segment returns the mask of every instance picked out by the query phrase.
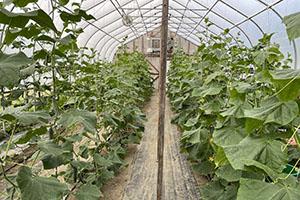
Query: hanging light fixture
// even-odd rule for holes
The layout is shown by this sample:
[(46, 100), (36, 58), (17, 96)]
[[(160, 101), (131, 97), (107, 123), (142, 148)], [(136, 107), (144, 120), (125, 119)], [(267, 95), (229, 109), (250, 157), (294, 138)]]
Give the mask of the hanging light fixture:
[(127, 15), (123, 15), (122, 19), (123, 17), (122, 21), (124, 25), (124, 26), (128, 26), (128, 27), (132, 25), (133, 24), (133, 20), (131, 16)]

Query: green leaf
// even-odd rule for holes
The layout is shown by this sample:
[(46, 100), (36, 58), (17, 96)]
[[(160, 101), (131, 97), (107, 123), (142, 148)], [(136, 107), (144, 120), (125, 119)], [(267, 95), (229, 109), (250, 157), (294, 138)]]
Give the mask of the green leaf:
[(251, 133), (255, 130), (262, 126), (263, 126), (263, 121), (257, 120), (258, 119), (247, 118), (245, 124), (245, 130), (247, 133)]
[[(261, 163), (254, 160), (244, 160), (244, 164), (249, 167), (255, 167), (261, 170), (269, 176), (272, 180), (276, 180), (278, 178), (282, 178), (284, 177), (280, 177), (279, 174), (281, 172), (278, 173), (274, 171), (274, 170), (267, 166)], [(254, 171), (253, 169), (252, 171)]]
[(223, 185), (218, 181), (211, 181), (203, 187), (200, 188), (201, 198), (201, 199), (206, 200), (234, 200), (236, 199), (237, 189), (238, 189), (236, 184), (228, 185), (225, 186)]
[(223, 86), (221, 85), (206, 85), (201, 92), (200, 94), (199, 92), (199, 96), (203, 97), (217, 95), (223, 90)]
[(222, 106), (222, 101), (217, 98), (216, 98), (213, 100), (208, 102), (203, 104), (204, 105), (200, 105), (200, 109), (204, 111), (206, 113), (204, 114), (210, 115), (216, 113), (218, 113), (220, 110)]
[(64, 11), (61, 12), (60, 17), (64, 22), (69, 22), (74, 23), (79, 22), (83, 19), (88, 20), (95, 19), (92, 15), (88, 15), (84, 10), (77, 9), (75, 12), (76, 13), (68, 13)]
[(288, 69), (284, 69), (282, 70), (278, 70), (270, 71), (270, 75), (272, 76), (272, 80), (271, 80), (274, 85), (279, 93), (277, 96), (282, 101), (288, 101), (298, 99), (296, 98), (300, 96), (300, 70)]
[(99, 188), (97, 186), (90, 184), (83, 184), (75, 194), (76, 199), (79, 200), (99, 200), (102, 195)]
[(264, 66), (265, 62), (268, 61), (268, 63), (274, 64), (273, 63), (281, 61), (284, 57), (284, 55), (282, 54), (277, 46), (271, 45), (266, 48), (262, 49), (259, 51), (255, 51), (253, 54), (254, 58), (255, 56), (254, 61), (255, 63), (260, 66)]
[(17, 119), (21, 125), (27, 126), (32, 125), (39, 124), (43, 124), (47, 123), (50, 119), (51, 118), (49, 114), (45, 111), (38, 111), (34, 112), (22, 112), (14, 114)]
[(289, 40), (293, 40), (299, 37), (300, 37), (300, 12), (283, 17), (283, 21), (286, 27), (286, 29), (288, 36)]
[(0, 11), (0, 23), (3, 24), (9, 25), (11, 27), (16, 27), (21, 28), (25, 27), (25, 26), (28, 22), (30, 18), (37, 15), (37, 12), (35, 11), (24, 13), (13, 13), (8, 11), (8, 10), (1, 8)]
[(42, 10), (37, 10), (37, 15), (32, 17), (31, 19), (41, 26), (42, 27), (50, 28), (51, 29), (56, 32), (58, 32), (53, 22), (53, 21), (49, 15)]
[(24, 28), (25, 26), (29, 21), (29, 20), (33, 20), (34, 21), (42, 27), (47, 28), (49, 28), (57, 32), (57, 30), (52, 20), (49, 15), (48, 15), (42, 10), (37, 10), (24, 13), (13, 13), (8, 11), (8, 10), (1, 8), (0, 11), (0, 23), (8, 25), (11, 27), (13, 27)]
[(269, 63), (273, 63), (281, 61), (284, 57), (284, 56), (281, 52), (279, 48), (276, 46), (270, 46), (269, 48), (268, 46), (267, 52), (268, 50), (268, 55), (267, 59)]
[(0, 75), (1, 73), (0, 80), (0, 86), (7, 87), (12, 87), (19, 83), (20, 77), (20, 70), (22, 66), (26, 65), (31, 63), (31, 61), (25, 54), (21, 52), (17, 54), (4, 54), (0, 52)]
[(5, 113), (0, 113), (0, 119), (1, 119), (11, 122), (16, 120), (16, 117), (14, 115)]
[(16, 143), (19, 144), (24, 144), (28, 142), (35, 136), (37, 136), (42, 135), (47, 133), (47, 128), (45, 127), (41, 127), (36, 129), (30, 130), (24, 135), (20, 138), (18, 139)]
[(218, 146), (217, 146), (215, 151), (214, 160), (215, 166), (218, 167), (228, 164), (229, 164), (228, 159), (227, 159), (223, 148)]
[(56, 40), (49, 36), (45, 35), (42, 35), (38, 37), (34, 40), (37, 41), (45, 41), (53, 43), (57, 42), (56, 41)]
[(55, 155), (60, 155), (66, 152), (58, 145), (50, 141), (45, 141), (47, 142), (39, 142), (38, 145), (39, 149), (45, 153)]
[(31, 66), (30, 66), (26, 68), (20, 70), (20, 75), (21, 79), (25, 79), (32, 75), (35, 71), (35, 66), (33, 65)]
[(94, 156), (94, 160), (97, 165), (104, 167), (109, 167), (113, 165), (113, 162), (110, 160), (104, 157), (99, 154), (95, 154)]
[(181, 138), (181, 142), (187, 144), (185, 143), (196, 144), (202, 144), (207, 142), (209, 137), (209, 133), (206, 129), (202, 129), (200, 126), (199, 128), (192, 130), (188, 131), (184, 131)]
[(42, 59), (42, 60), (49, 61), (49, 59), (47, 60), (46, 57), (50, 58), (50, 53), (44, 49), (40, 50), (39, 50), (35, 52), (34, 53), (34, 57), (33, 55), (34, 60), (37, 60)]
[(253, 90), (254, 88), (253, 86), (248, 83), (240, 82), (239, 82), (235, 84), (234, 87), (237, 91), (239, 93), (247, 93)]
[(80, 161), (72, 160), (70, 164), (74, 167), (79, 170), (83, 170), (86, 169), (90, 170), (94, 168), (93, 163), (89, 162)]
[(208, 75), (204, 82), (206, 84), (208, 84), (213, 80), (220, 76), (224, 76), (225, 75), (223, 71), (217, 71), (213, 73), (209, 75)]
[(286, 152), (282, 152), (281, 148), (283, 144), (282, 142), (273, 139), (269, 139), (265, 137), (254, 137), (248, 136), (241, 141), (237, 144), (233, 145), (223, 146), (226, 156), (233, 168), (238, 170), (243, 170), (245, 165), (245, 160), (255, 160), (264, 164), (276, 171), (281, 172), (287, 163), (287, 156)]
[(265, 59), (266, 61), (268, 55), (267, 54), (264, 50), (260, 50), (262, 51), (256, 51), (253, 53), (254, 59), (254, 63), (260, 66), (263, 66), (265, 62)]
[(62, 199), (64, 194), (68, 191), (68, 189), (67, 185), (61, 183), (55, 178), (51, 177), (51, 178), (35, 176), (32, 173), (30, 168), (28, 167), (22, 166), (19, 170), (17, 177), (17, 182), (19, 187), (21, 191), (21, 196), (22, 200), (55, 200)]
[(224, 117), (229, 116), (233, 116), (237, 118), (242, 118), (246, 115), (244, 114), (245, 110), (246, 110), (250, 108), (250, 105), (245, 103), (246, 104), (238, 104), (233, 106), (229, 108), (223, 112), (220, 113), (220, 115)]
[(293, 200), (300, 199), (300, 185), (297, 183), (293, 184), (285, 183), (267, 183), (259, 180), (249, 179), (241, 179), (237, 197), (237, 200)]
[(277, 123), (281, 125), (286, 125), (293, 121), (298, 115), (299, 113), (299, 109), (298, 104), (294, 101), (291, 101), (283, 103), (279, 106), (265, 118), (265, 123), (270, 123), (272, 122)]
[(193, 118), (188, 119), (186, 123), (185, 124), (186, 127), (192, 127), (196, 125), (198, 123), (199, 115)]
[(216, 172), (216, 175), (220, 178), (221, 178), (229, 182), (235, 182), (240, 180), (238, 179), (240, 179), (242, 175), (242, 171), (241, 170), (237, 170), (233, 169), (231, 165), (223, 165), (225, 166), (221, 166)]
[(193, 171), (194, 171), (201, 175), (206, 175), (213, 174), (215, 171), (215, 166), (213, 162), (207, 161), (202, 161), (199, 163), (193, 164), (192, 167)]
[(247, 135), (243, 130), (241, 127), (234, 127), (229, 126), (220, 129), (216, 129), (213, 133), (213, 142), (219, 146), (223, 147), (237, 144), (243, 140)]
[(59, 0), (59, 3), (64, 6), (64, 5), (68, 4), (69, 0)]
[(57, 156), (49, 154), (45, 155), (42, 159), (43, 167), (45, 170), (52, 169), (56, 168), (62, 165), (67, 164), (71, 161), (72, 157), (72, 155), (69, 151), (69, 153), (65, 153), (61, 155)]
[(60, 40), (60, 44), (67, 45), (72, 41), (76, 40), (76, 37), (72, 34), (68, 34), (68, 35), (64, 37)]
[(97, 121), (96, 114), (93, 112), (91, 112), (83, 110), (70, 110), (63, 114), (58, 122), (58, 123), (66, 128), (68, 128), (74, 125), (79, 124), (83, 125), (85, 131), (92, 133), (96, 133), (96, 127)]
[(247, 110), (244, 111), (244, 116), (247, 118), (258, 119), (256, 120), (264, 121), (264, 123), (272, 123), (270, 122), (276, 123), (281, 125), (285, 125), (293, 121), (297, 116), (299, 112), (298, 104), (294, 101), (282, 102), (274, 101), (272, 102), (266, 103), (264, 104), (260, 107)]
[(42, 159), (44, 169), (52, 169), (64, 164), (70, 162), (73, 157), (72, 150), (73, 150), (73, 146), (68, 142), (66, 142), (62, 145), (61, 146), (52, 142), (46, 141), (48, 142), (39, 142), (38, 145), (39, 149), (46, 154)]
[(39, 1), (37, 0), (13, 0), (13, 2), (16, 6), (20, 7), (24, 7), (28, 5), (30, 3), (35, 3)]
[(10, 44), (19, 36), (25, 37), (25, 38), (29, 39), (35, 37), (41, 33), (41, 31), (42, 30), (38, 29), (37, 25), (31, 24), (32, 25), (23, 28), (19, 31), (13, 31), (9, 29), (6, 31), (5, 38), (4, 40), (5, 44)]

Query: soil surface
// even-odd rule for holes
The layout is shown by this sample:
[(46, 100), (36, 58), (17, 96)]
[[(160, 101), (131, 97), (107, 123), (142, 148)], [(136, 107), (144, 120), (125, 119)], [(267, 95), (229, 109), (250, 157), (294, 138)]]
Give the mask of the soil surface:
[(116, 176), (106, 183), (104, 185), (101, 189), (102, 190), (103, 198), (99, 199), (101, 200), (121, 200), (124, 192), (124, 188), (125, 188), (128, 181), (129, 181), (131, 172), (136, 150), (137, 150), (137, 145), (129, 145), (127, 155), (124, 160), (125, 164), (123, 168), (119, 169), (119, 173)]
[[(157, 90), (146, 108), (145, 112), (148, 120), (145, 125), (145, 132), (140, 145), (138, 145), (137, 150), (134, 157), (133, 157), (129, 180), (125, 184), (126, 184), (121, 200), (156, 200), (157, 163), (157, 134), (158, 112), (158, 91)], [(199, 194), (196, 181), (192, 173), (185, 156), (180, 153), (180, 144), (179, 146), (180, 135), (177, 129), (176, 125), (172, 125), (171, 122), (172, 113), (168, 101), (167, 102), (166, 107), (165, 130), (164, 168), (164, 200), (195, 200), (199, 199)], [(111, 195), (115, 192), (119, 193), (119, 189), (112, 191)], [(114, 200), (118, 200), (120, 198), (114, 198)], [(123, 185), (124, 183), (117, 183)]]

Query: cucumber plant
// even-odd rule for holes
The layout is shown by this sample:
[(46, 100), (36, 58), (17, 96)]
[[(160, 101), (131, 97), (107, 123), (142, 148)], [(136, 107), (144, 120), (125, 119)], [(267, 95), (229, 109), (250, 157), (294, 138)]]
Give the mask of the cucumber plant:
[[(123, 164), (123, 159), (126, 153), (127, 144), (138, 143), (143, 133), (145, 117), (141, 109), (152, 93), (152, 83), (148, 64), (143, 55), (137, 52), (128, 53), (121, 48), (113, 63), (97, 60), (97, 51), (85, 48), (79, 48), (76, 43), (78, 36), (84, 31), (76, 26), (81, 21), (95, 19), (82, 10), (79, 3), (73, 3), (72, 12), (64, 7), (69, 1), (51, 0), (52, 10), (49, 15), (40, 8), (36, 0), (1, 2), (0, 17), (0, 23), (3, 28), (2, 32), (0, 58), (0, 79), (1, 99), (0, 120), (1, 124), (0, 133), (2, 138), (0, 159), (1, 169), (1, 181), (6, 187), (0, 194), (0, 199), (18, 199), (31, 200), (66, 199), (72, 195), (77, 199), (98, 199), (101, 195), (100, 189), (103, 184), (114, 175)], [(63, 27), (59, 30), (54, 23), (54, 18), (56, 14), (63, 23)], [(18, 53), (10, 54), (2, 53), (9, 48)], [(15, 152), (25, 159), (16, 160)], [(9, 170), (14, 167), (18, 170)]]
[[(225, 31), (220, 37), (210, 36), (214, 39), (200, 45), (197, 52), (191, 56), (185, 55), (182, 50), (177, 50), (174, 55), (168, 75), (168, 93), (173, 109), (177, 114), (173, 120), (182, 130), (181, 145), (182, 151), (186, 153), (192, 164), (194, 170), (207, 177), (209, 181), (201, 190), (201, 198), (210, 200), (217, 199), (236, 199), (240, 200), (269, 199), (296, 199), (300, 198), (300, 186), (296, 177), (291, 176), (292, 171), (299, 166), (299, 121), (300, 71), (290, 68), (291, 62), (290, 57), (284, 58), (277, 45), (270, 42), (272, 35), (265, 35), (260, 39), (258, 44), (252, 48), (245, 47), (242, 43), (233, 44)], [(294, 166), (292, 170), (285, 173), (287, 164)]]

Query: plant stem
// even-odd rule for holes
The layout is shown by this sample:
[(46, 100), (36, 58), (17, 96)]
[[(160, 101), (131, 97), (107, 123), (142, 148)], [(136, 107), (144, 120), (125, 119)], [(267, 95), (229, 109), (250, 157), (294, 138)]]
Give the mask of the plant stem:
[(295, 135), (295, 133), (296, 135), (300, 127), (300, 125), (298, 125), (298, 126), (295, 130), (292, 135), (288, 140), (287, 144), (282, 148), (282, 151), (285, 151), (287, 147), (288, 146), (290, 141), (292, 140)]
[(5, 105), (4, 104), (5, 98), (4, 87), (1, 87), (1, 97), (2, 95), (1, 100), (1, 105), (3, 110), (5, 110)]
[(39, 156), (41, 151), (39, 150), (36, 156), (35, 155), (35, 160), (34, 158), (32, 165), (31, 163), (31, 168), (33, 168), (34, 164), (35, 164), (37, 159)]
[[(58, 113), (57, 99), (57, 96), (56, 91), (57, 93), (56, 86), (56, 72), (54, 59), (54, 55), (52, 55), (51, 58), (51, 63), (52, 75), (52, 79), (53, 83), (52, 84), (53, 88), (52, 93), (52, 103), (55, 114), (56, 117)], [(54, 46), (53, 49), (55, 48)]]
[(3, 175), (5, 180), (9, 182), (14, 188), (17, 188), (17, 185), (14, 183), (7, 177), (6, 172), (3, 165), (1, 165)]
[(11, 135), (10, 134), (10, 138), (7, 145), (6, 150), (6, 152), (3, 160), (5, 164), (5, 161), (7, 157), (9, 149), (12, 143), (13, 138), (15, 133), (16, 127), (17, 126), (15, 122)]

